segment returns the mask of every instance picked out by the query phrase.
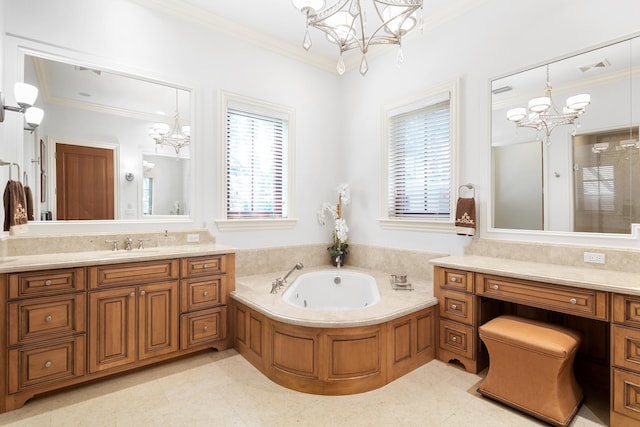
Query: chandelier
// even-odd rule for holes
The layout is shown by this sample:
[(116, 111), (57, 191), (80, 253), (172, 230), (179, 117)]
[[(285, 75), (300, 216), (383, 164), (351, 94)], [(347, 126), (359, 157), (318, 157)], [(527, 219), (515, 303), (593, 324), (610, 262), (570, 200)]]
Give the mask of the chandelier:
[(181, 148), (188, 146), (190, 143), (190, 126), (181, 126), (178, 111), (178, 91), (176, 88), (176, 107), (173, 127), (165, 123), (155, 123), (149, 130), (149, 135), (155, 140), (156, 146), (168, 146), (173, 148), (178, 156)]
[[(396, 63), (401, 64), (404, 60), (401, 48), (402, 36), (415, 27), (417, 23), (416, 11), (422, 7), (424, 0), (338, 0), (330, 6), (325, 7), (325, 0), (291, 0), (294, 6), (306, 15), (306, 30), (303, 41), (303, 48), (308, 51), (312, 45), (308, 27), (314, 27), (326, 33), (326, 37), (329, 41), (338, 45), (340, 52), (340, 56), (337, 67), (338, 74), (342, 75), (346, 70), (342, 54), (346, 51), (357, 48), (362, 54), (359, 70), (364, 77), (368, 70), (366, 55), (371, 45), (400, 45)], [(379, 21), (373, 26), (374, 30), (368, 34), (366, 13), (362, 5), (367, 2), (372, 3)]]
[(550, 144), (550, 135), (555, 128), (562, 125), (575, 125), (572, 134), (574, 136), (578, 125), (577, 121), (580, 115), (584, 113), (586, 108), (591, 103), (590, 94), (580, 94), (569, 97), (566, 101), (566, 105), (561, 112), (557, 109), (553, 101), (551, 92), (552, 90), (549, 77), (549, 67), (547, 64), (546, 69), (547, 79), (544, 96), (531, 99), (528, 104), (529, 112), (523, 107), (514, 108), (507, 111), (507, 119), (514, 122), (517, 127), (527, 127), (536, 129), (540, 133), (544, 133), (547, 144)]

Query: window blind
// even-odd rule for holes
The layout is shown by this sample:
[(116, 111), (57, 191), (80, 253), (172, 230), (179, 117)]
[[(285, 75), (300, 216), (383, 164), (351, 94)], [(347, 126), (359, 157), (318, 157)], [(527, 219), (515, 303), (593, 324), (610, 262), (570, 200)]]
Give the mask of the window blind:
[(388, 160), (388, 217), (443, 219), (450, 219), (451, 146), (450, 141), (450, 99), (443, 100), (414, 110), (393, 115), (388, 118), (389, 147)]
[(226, 151), (227, 161), (227, 218), (287, 218), (287, 172), (288, 120), (230, 108), (227, 111)]

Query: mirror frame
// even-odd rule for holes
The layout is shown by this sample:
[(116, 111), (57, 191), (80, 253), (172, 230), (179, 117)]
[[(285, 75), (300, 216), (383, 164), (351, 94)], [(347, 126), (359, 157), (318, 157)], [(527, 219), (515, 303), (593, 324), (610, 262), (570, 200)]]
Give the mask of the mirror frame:
[[(640, 223), (632, 223), (630, 233), (626, 234), (564, 231), (517, 229), (494, 228), (495, 181), (493, 147), (493, 100), (492, 87), (494, 81), (541, 67), (560, 61), (623, 42), (635, 39), (640, 40), (640, 32), (636, 32), (573, 52), (536, 63), (520, 69), (489, 78), (487, 87), (488, 99), (488, 142), (490, 165), (489, 172), (490, 176), (489, 183), (490, 187), (486, 210), (487, 216), (486, 230), (489, 238), (494, 235), (501, 239), (508, 238), (521, 239), (525, 236), (532, 241), (546, 241), (548, 237), (561, 237), (563, 242), (581, 244), (587, 241), (599, 240), (617, 246), (635, 245), (636, 241), (640, 239)], [(631, 122), (629, 126), (638, 128), (640, 124)]]
[[(189, 106), (192, 138), (197, 141), (197, 135), (195, 107), (195, 99), (192, 85), (174, 82), (169, 78), (159, 76), (154, 72), (124, 65), (89, 53), (70, 50), (40, 42), (7, 34), (5, 40), (5, 63), (17, 63), (12, 67), (5, 67), (4, 79), (5, 87), (12, 87), (15, 82), (22, 81), (25, 71), (25, 56), (29, 55), (51, 60), (87, 67), (184, 90), (190, 93)], [(29, 235), (74, 233), (79, 232), (145, 230), (197, 228), (201, 202), (195, 197), (197, 170), (195, 159), (199, 150), (196, 143), (190, 145), (190, 158), (191, 178), (189, 184), (191, 198), (189, 215), (170, 215), (130, 220), (123, 219), (113, 220), (34, 221), (29, 223), (30, 228)], [(22, 169), (24, 158), (24, 150), (25, 136), (20, 115), (10, 115), (4, 123), (8, 141), (15, 141), (14, 145), (6, 144), (0, 157), (4, 160), (18, 159)], [(37, 127), (32, 136), (36, 139), (41, 139)]]

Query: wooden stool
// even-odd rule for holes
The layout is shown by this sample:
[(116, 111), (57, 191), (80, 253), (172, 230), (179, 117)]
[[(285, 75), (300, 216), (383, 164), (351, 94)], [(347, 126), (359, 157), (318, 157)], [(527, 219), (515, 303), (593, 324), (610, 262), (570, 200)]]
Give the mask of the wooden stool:
[(494, 319), (479, 327), (479, 334), (488, 349), (490, 364), (488, 374), (477, 390), (483, 395), (501, 402), (557, 426), (566, 426), (576, 413), (584, 395), (575, 379), (573, 371), (573, 363), (580, 341), (579, 335), (572, 331), (558, 326), (512, 316), (504, 315)]

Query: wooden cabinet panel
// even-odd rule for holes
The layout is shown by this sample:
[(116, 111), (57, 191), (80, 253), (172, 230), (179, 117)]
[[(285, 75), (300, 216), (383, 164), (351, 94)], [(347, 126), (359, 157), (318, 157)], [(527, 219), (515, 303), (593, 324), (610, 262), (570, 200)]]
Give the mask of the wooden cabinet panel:
[(85, 374), (85, 336), (81, 335), (56, 341), (47, 341), (42, 344), (25, 346), (8, 350), (9, 368), (8, 388), (10, 394), (32, 388), (79, 377)]
[(521, 280), (481, 274), (477, 274), (477, 294), (484, 296), (560, 312), (603, 320), (608, 320), (608, 296), (607, 292)]
[(339, 334), (327, 333), (327, 348), (329, 352), (328, 356), (329, 364), (327, 378), (331, 380), (346, 378), (362, 377), (376, 375), (380, 373), (382, 368), (382, 340), (380, 327), (376, 327), (362, 328), (363, 332), (359, 334), (350, 334), (346, 336)]
[(282, 324), (273, 325), (272, 332), (272, 367), (279, 370), (299, 376), (314, 379), (320, 378), (318, 358), (320, 345), (320, 337), (319, 333), (288, 325)]
[(474, 292), (474, 282), (473, 273), (461, 270), (439, 267), (435, 267), (435, 272), (434, 277), (438, 288), (463, 292), (472, 293)]
[(438, 295), (439, 303), (439, 309), (440, 317), (464, 323), (470, 325), (472, 324), (475, 317), (474, 303), (474, 295), (464, 293), (445, 290), (440, 290)]
[(614, 368), (613, 370), (612, 391), (612, 397), (611, 410), (630, 418), (628, 425), (633, 425), (640, 422), (640, 375), (624, 371)]
[(640, 330), (616, 325), (612, 325), (612, 346), (612, 362), (614, 365), (636, 371), (640, 371)]
[(613, 297), (613, 322), (624, 323), (631, 326), (640, 327), (640, 296), (634, 296), (615, 294)]
[(208, 278), (181, 280), (181, 312), (185, 313), (197, 310), (206, 309), (226, 304), (226, 276), (215, 276)]
[(89, 300), (89, 372), (95, 372), (135, 362), (136, 336), (136, 291), (134, 287), (109, 290), (90, 293)]
[(85, 314), (86, 310), (86, 294), (73, 294), (68, 296), (28, 299), (9, 303), (8, 308), (9, 315), (8, 319), (9, 345), (16, 345), (30, 340), (41, 339), (46, 339), (86, 332)]
[(187, 349), (195, 346), (212, 342), (226, 338), (227, 324), (227, 310), (225, 306), (219, 308), (199, 311), (196, 313), (187, 314), (181, 316), (181, 349)]
[(178, 281), (148, 285), (138, 287), (139, 293), (138, 320), (139, 324), (138, 331), (139, 352), (138, 356), (140, 360), (177, 351), (178, 347), (178, 324), (179, 320), (178, 289)]
[(85, 290), (85, 281), (84, 268), (80, 267), (79, 268), (59, 269), (10, 274), (8, 277), (8, 294), (10, 299), (50, 295), (81, 291)]
[(186, 258), (181, 260), (181, 274), (183, 278), (190, 277), (196, 277), (205, 275), (220, 274), (227, 272), (227, 267), (226, 263), (227, 259), (227, 255), (215, 255), (213, 256), (209, 256)]
[(439, 337), (439, 344), (441, 348), (460, 355), (468, 359), (475, 359), (474, 349), (475, 347), (475, 333), (474, 328), (454, 322), (446, 320), (440, 320)]
[(176, 258), (172, 260), (148, 261), (132, 263), (118, 264), (95, 266), (89, 267), (89, 288), (95, 289), (151, 283), (156, 282), (175, 279), (179, 278), (179, 262)]

